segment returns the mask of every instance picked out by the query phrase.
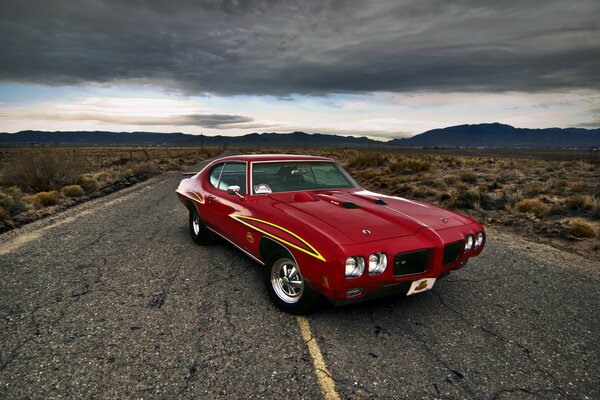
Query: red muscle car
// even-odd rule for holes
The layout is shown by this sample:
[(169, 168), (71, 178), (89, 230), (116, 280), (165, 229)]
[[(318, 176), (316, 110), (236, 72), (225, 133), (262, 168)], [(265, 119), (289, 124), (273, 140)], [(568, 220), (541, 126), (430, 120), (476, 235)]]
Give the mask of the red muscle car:
[(182, 181), (177, 190), (179, 199), (189, 211), (189, 223), (192, 239), (201, 246), (212, 243), (218, 234), (264, 267), (264, 278), (270, 298), (282, 310), (296, 314), (308, 312), (315, 304), (320, 294), (335, 304), (344, 304), (394, 294), (415, 294), (431, 289), (437, 280), (465, 265), (469, 258), (480, 254), (486, 240), (483, 226), (469, 217), (434, 206), (402, 198), (383, 195), (364, 190), (331, 158), (295, 155), (240, 155), (215, 159), (198, 173)]

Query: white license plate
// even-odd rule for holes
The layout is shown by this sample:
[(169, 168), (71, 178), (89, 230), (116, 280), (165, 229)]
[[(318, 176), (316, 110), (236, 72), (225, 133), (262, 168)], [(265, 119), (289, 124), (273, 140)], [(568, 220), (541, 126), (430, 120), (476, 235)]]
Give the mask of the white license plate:
[(411, 286), (406, 296), (419, 293), (429, 290), (433, 287), (436, 280), (436, 278), (425, 278), (412, 282)]

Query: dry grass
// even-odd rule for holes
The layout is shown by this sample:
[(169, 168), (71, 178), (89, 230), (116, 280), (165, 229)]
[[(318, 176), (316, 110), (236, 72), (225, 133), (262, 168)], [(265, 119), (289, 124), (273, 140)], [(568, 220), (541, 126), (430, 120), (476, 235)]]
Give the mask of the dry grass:
[(351, 168), (360, 168), (377, 167), (382, 166), (386, 163), (386, 159), (381, 154), (377, 153), (363, 153), (354, 158), (351, 162)]
[(70, 197), (80, 197), (86, 194), (83, 188), (79, 185), (68, 185), (70, 186), (65, 186), (62, 190), (62, 192), (65, 196)]
[(22, 198), (23, 194), (17, 187), (12, 187), (7, 189), (4, 193), (0, 193), (0, 206), (3, 210), (4, 220), (10, 219), (10, 217), (18, 214), (25, 211), (29, 208), (32, 208), (32, 206), (27, 204)]
[(596, 233), (593, 227), (588, 223), (580, 219), (572, 219), (570, 225), (570, 231), (574, 236), (582, 238), (592, 238), (596, 237)]
[(88, 168), (87, 161), (81, 154), (76, 151), (61, 151), (57, 149), (46, 149), (42, 150), (29, 150), (17, 153), (13, 158), (9, 169), (3, 174), (3, 184), (10, 186), (17, 186), (26, 191), (43, 191), (54, 190), (73, 182), (77, 176)]
[(412, 174), (420, 172), (430, 170), (430, 164), (426, 162), (420, 160), (408, 159), (403, 158), (394, 162), (389, 166), (389, 170), (393, 173), (398, 174)]
[(11, 214), (3, 207), (0, 206), (0, 220), (3, 221), (7, 221), (11, 218)]
[(576, 194), (578, 195), (572, 195), (567, 198), (565, 203), (567, 207), (572, 210), (580, 211), (589, 210), (594, 210), (596, 207), (596, 199), (589, 195)]
[(525, 213), (531, 214), (539, 218), (543, 218), (547, 216), (550, 211), (550, 207), (539, 199), (535, 198), (536, 199), (525, 199), (520, 201), (515, 204), (515, 209), (520, 212)]
[(74, 182), (84, 190), (85, 194), (88, 194), (93, 192), (99, 189), (99, 184), (95, 177), (92, 176), (80, 175)]
[(24, 212), (61, 203), (67, 198), (87, 195), (124, 180), (134, 177), (137, 182), (167, 170), (183, 170), (217, 153), (217, 149), (202, 150), (197, 148), (0, 148), (0, 220), (7, 221)]
[(37, 208), (53, 205), (55, 205), (59, 203), (61, 197), (59, 191), (52, 191), (50, 192), (39, 192), (34, 195), (22, 197), (24, 198), (22, 199), (32, 204)]

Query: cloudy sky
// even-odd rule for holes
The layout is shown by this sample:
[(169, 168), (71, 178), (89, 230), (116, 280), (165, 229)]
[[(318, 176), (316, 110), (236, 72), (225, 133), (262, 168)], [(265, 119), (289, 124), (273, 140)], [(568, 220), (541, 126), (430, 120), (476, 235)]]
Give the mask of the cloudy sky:
[(489, 1), (412, 0), (356, 1), (301, 0), (297, 1), (135, 0), (26, 1), (0, 0), (0, 131), (13, 132), (26, 129), (49, 130), (99, 130), (176, 132), (233, 135), (255, 132), (288, 132), (297, 130), (371, 137), (382, 139), (415, 135), (429, 129), (465, 123), (500, 122), (522, 127), (600, 127), (600, 4), (597, 0)]

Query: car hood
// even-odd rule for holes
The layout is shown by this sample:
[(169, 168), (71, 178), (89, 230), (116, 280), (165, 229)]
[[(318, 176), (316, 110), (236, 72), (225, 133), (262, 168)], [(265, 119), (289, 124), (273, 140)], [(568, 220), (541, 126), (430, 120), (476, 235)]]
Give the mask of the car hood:
[[(359, 191), (320, 191), (270, 194), (270, 198), (279, 202), (286, 206), (324, 222), (346, 236), (354, 243), (387, 239), (411, 235), (423, 228), (438, 230), (464, 225), (472, 222), (468, 218), (437, 207), (397, 197), (386, 196), (371, 192), (361, 190)], [(292, 214), (298, 215), (296, 211)]]

